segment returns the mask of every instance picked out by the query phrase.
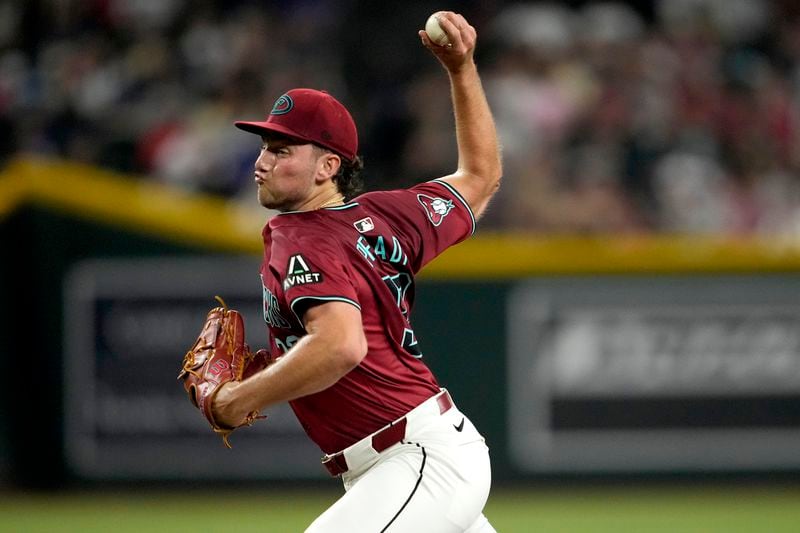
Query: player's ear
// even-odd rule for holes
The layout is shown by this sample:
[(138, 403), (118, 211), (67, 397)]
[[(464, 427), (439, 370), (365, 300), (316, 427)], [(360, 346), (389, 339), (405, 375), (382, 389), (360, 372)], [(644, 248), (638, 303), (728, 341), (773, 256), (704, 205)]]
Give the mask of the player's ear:
[(331, 179), (337, 174), (342, 163), (341, 158), (338, 154), (326, 150), (318, 159), (318, 171), (327, 178)]

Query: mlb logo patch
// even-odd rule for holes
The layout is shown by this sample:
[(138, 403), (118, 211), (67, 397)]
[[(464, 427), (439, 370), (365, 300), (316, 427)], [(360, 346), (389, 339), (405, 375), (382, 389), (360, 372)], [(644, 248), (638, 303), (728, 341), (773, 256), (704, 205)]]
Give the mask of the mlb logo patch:
[(375, 227), (373, 222), (370, 217), (367, 217), (362, 219), (355, 222), (354, 223), (355, 228), (361, 233), (365, 233), (371, 230)]

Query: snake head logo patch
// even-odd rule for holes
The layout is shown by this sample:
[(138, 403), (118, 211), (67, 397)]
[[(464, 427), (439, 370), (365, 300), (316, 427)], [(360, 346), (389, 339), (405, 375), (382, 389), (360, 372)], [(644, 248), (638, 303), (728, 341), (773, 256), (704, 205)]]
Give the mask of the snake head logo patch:
[(434, 226), (439, 226), (444, 218), (454, 206), (453, 201), (444, 199), (439, 197), (432, 197), (422, 194), (417, 195), (418, 200), (425, 210), (430, 220)]
[(293, 108), (294, 104), (293, 100), (288, 94), (284, 94), (278, 98), (275, 102), (273, 107), (270, 113), (272, 115), (282, 115), (288, 113)]

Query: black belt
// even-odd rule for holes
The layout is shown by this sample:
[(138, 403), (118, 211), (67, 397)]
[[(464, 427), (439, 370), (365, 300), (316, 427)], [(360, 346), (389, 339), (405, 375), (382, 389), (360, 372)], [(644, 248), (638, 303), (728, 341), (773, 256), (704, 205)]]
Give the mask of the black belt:
[[(371, 445), (374, 450), (379, 453), (400, 442), (405, 438), (407, 422), (407, 418), (404, 416), (371, 436)], [(329, 455), (323, 458), (322, 463), (333, 477), (337, 477), (349, 470), (343, 450), (332, 455)], [(443, 392), (438, 395), (436, 399), (439, 406), (440, 414), (443, 414), (454, 406), (448, 392)]]

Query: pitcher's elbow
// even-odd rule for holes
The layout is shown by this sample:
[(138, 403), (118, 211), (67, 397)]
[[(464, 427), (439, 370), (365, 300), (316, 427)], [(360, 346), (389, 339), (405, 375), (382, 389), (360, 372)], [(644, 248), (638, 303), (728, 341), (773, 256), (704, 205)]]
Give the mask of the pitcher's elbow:
[(499, 164), (488, 168), (481, 173), (481, 181), (484, 185), (484, 191), (486, 195), (490, 196), (499, 190), (502, 179), (503, 173), (502, 165)]
[(367, 354), (367, 343), (365, 338), (362, 334), (359, 338), (350, 339), (333, 348), (336, 354), (336, 359), (339, 363), (344, 371), (348, 371), (358, 366)]

